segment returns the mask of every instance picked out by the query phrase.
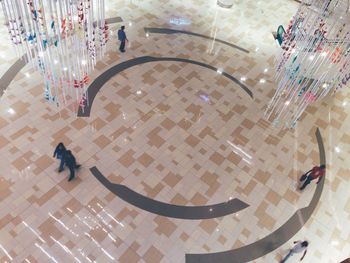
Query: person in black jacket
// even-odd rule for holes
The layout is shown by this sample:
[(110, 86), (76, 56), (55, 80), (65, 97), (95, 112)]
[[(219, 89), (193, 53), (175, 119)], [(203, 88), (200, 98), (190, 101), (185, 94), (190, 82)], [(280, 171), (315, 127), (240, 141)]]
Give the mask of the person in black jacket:
[(65, 156), (65, 163), (68, 167), (70, 171), (70, 175), (68, 181), (70, 181), (74, 179), (75, 175), (75, 169), (77, 169), (82, 165), (77, 164), (75, 158), (70, 150), (67, 150)]
[(58, 172), (62, 172), (64, 170), (65, 158), (66, 149), (63, 143), (61, 142), (56, 146), (53, 156), (55, 159), (55, 157), (60, 160), (60, 164), (59, 167)]

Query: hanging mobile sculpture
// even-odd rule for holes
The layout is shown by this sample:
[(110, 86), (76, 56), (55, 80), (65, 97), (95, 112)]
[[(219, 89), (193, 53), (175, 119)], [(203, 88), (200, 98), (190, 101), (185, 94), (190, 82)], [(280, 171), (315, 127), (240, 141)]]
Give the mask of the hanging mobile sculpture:
[(89, 74), (96, 65), (97, 58), (102, 58), (105, 52), (108, 39), (108, 26), (105, 20), (104, 0), (0, 0), (9, 34), (17, 52), (18, 56), (25, 58), (35, 69), (39, 70), (44, 79), (44, 95), (46, 99), (58, 105), (74, 104), (84, 108), (87, 104), (86, 88), (89, 81)]
[(298, 120), (308, 105), (315, 101), (323, 98), (328, 94), (335, 92), (346, 85), (350, 79), (350, 25), (349, 0), (311, 0), (302, 2), (297, 13), (290, 22), (284, 34), (281, 46), (282, 50), (277, 59), (276, 72), (275, 77), (278, 87), (265, 112), (265, 116), (276, 125), (281, 125), (290, 128), (294, 128)]

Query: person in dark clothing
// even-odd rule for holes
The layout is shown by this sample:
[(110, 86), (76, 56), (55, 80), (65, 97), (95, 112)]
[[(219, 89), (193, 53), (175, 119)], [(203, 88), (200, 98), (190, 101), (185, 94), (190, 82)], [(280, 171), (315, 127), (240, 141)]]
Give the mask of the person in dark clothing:
[(77, 164), (75, 158), (70, 150), (67, 150), (65, 156), (65, 162), (68, 167), (70, 171), (70, 175), (68, 181), (70, 181), (74, 179), (75, 175), (75, 169), (77, 169), (82, 165)]
[(331, 4), (332, 0), (328, 0), (328, 1), (326, 5), (325, 11), (328, 11), (329, 9), (329, 5)]
[(64, 170), (65, 158), (66, 149), (63, 143), (61, 142), (56, 146), (53, 156), (55, 159), (55, 157), (60, 160), (60, 164), (59, 167), (58, 172), (62, 172)]
[(300, 190), (306, 189), (304, 188), (313, 180), (318, 178), (318, 180), (317, 184), (320, 182), (325, 173), (325, 165), (321, 165), (321, 166), (318, 167), (318, 166), (313, 167), (312, 169), (303, 175), (300, 179), (300, 181), (304, 181), (303, 185), (300, 188)]
[(284, 258), (279, 262), (282, 263), (283, 263), (287, 261), (289, 257), (290, 257), (294, 254), (301, 253), (303, 253), (302, 257), (300, 259), (301, 262), (304, 258), (307, 252), (308, 245), (309, 245), (308, 241), (295, 241), (294, 244), (295, 244), (294, 246)]
[(121, 52), (125, 52), (125, 42), (129, 40), (127, 38), (124, 29), (125, 31), (125, 26), (121, 26), (121, 27), (118, 31), (118, 39), (120, 42), (120, 47), (119, 49)]

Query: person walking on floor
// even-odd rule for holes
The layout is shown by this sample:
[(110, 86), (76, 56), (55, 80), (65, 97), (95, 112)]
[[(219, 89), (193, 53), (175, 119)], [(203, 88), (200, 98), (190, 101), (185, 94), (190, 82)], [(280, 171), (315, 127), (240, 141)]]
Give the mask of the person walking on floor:
[(67, 150), (65, 156), (65, 162), (68, 167), (70, 171), (70, 175), (68, 181), (70, 181), (74, 179), (75, 175), (75, 169), (78, 169), (81, 165), (76, 163), (76, 159), (75, 158), (70, 150)]
[(319, 167), (317, 166), (314, 167), (309, 171), (302, 176), (301, 176), (300, 180), (301, 182), (304, 181), (303, 185), (300, 188), (300, 190), (302, 190), (313, 180), (318, 178), (318, 180), (317, 184), (320, 182), (325, 173), (325, 165), (320, 165)]
[(124, 30), (125, 30), (125, 26), (121, 26), (121, 27), (118, 31), (118, 39), (120, 42), (120, 46), (119, 50), (122, 52), (125, 52), (125, 42), (128, 41), (128, 40), (126, 36), (126, 34)]
[(53, 155), (54, 159), (55, 157), (60, 160), (60, 163), (58, 171), (59, 173), (63, 171), (64, 170), (65, 158), (65, 154), (67, 150), (62, 142), (60, 142), (56, 147)]
[(293, 254), (300, 253), (304, 252), (302, 258), (301, 256), (300, 261), (302, 261), (306, 254), (307, 253), (308, 241), (294, 241), (294, 246), (289, 252), (282, 260), (280, 263), (283, 263), (287, 261), (289, 257), (291, 257)]

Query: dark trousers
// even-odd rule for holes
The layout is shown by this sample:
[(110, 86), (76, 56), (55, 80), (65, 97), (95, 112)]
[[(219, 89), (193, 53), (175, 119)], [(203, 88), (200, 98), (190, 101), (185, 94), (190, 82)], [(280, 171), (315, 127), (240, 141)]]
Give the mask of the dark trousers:
[(283, 263), (287, 261), (289, 257), (293, 255), (294, 251), (293, 253), (293, 250), (290, 250), (288, 254), (282, 259), (283, 260), (279, 262), (282, 263)]
[(75, 169), (79, 169), (81, 166), (80, 164), (77, 164), (73, 165), (68, 165), (70, 171), (70, 175), (68, 181), (70, 181), (74, 179), (75, 175)]
[(62, 171), (64, 168), (64, 163), (65, 165), (64, 159), (65, 158), (61, 157), (58, 159), (60, 160), (59, 171)]
[(123, 52), (125, 51), (125, 40), (123, 41), (121, 41), (119, 50)]
[(310, 175), (308, 176), (307, 177), (302, 186), (300, 189), (301, 190), (303, 190), (309, 183), (310, 185), (310, 183), (313, 179)]
[(74, 179), (75, 175), (75, 167), (71, 165), (69, 166), (68, 166), (70, 171), (70, 175), (68, 181), (70, 181)]

